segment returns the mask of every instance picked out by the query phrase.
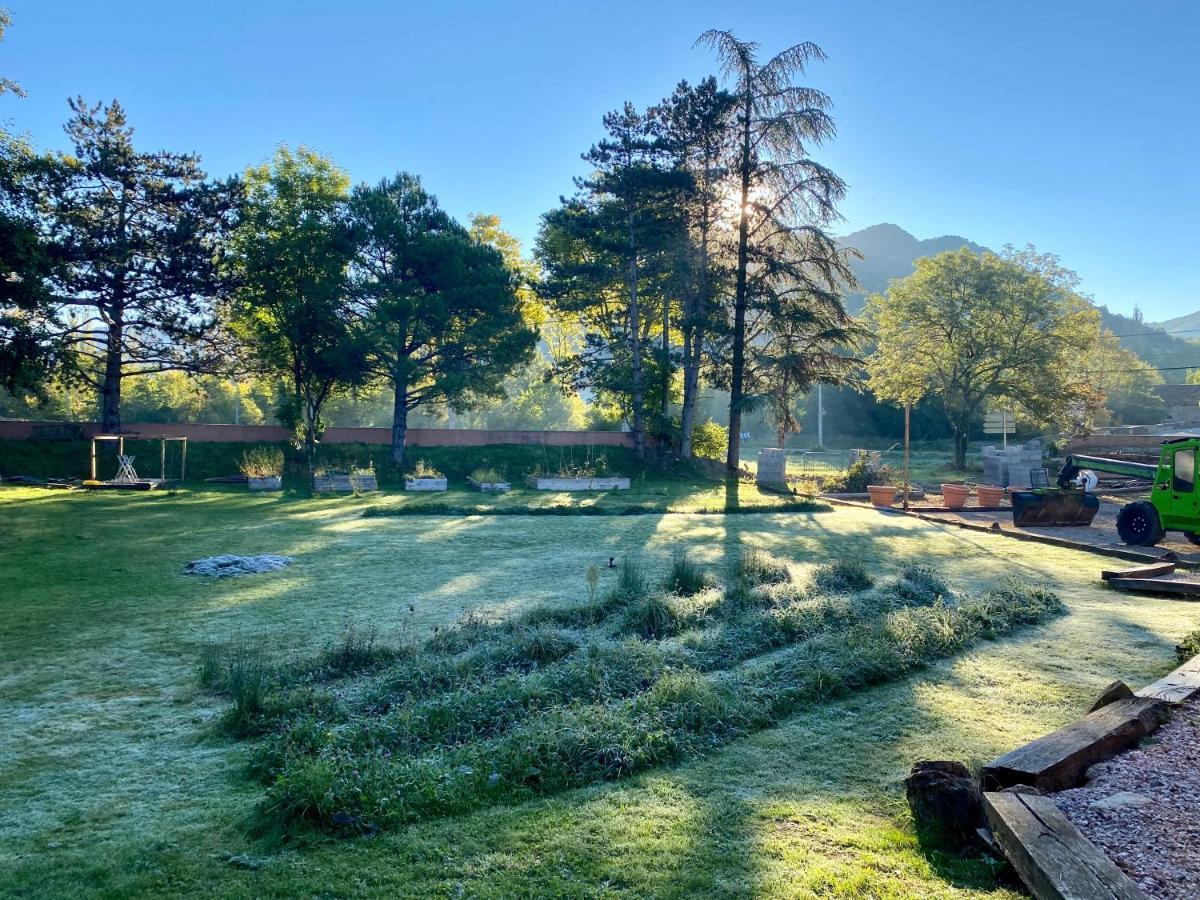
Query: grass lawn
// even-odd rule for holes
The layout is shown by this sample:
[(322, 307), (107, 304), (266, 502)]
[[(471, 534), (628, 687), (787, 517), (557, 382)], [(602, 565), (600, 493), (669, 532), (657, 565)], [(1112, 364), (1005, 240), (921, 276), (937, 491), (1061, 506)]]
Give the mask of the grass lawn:
[[(1198, 613), (1188, 604), (1109, 592), (1096, 584), (1101, 558), (859, 509), (787, 514), (578, 517), (359, 517), (372, 500), (253, 497), (232, 489), (154, 494), (86, 494), (3, 487), (0, 491), (0, 613), (0, 804), (0, 894), (26, 896), (196, 895), (201, 896), (1013, 896), (984, 862), (923, 855), (911, 830), (900, 782), (914, 758), (988, 759), (1077, 716), (1105, 684), (1118, 676), (1138, 685), (1172, 668), (1174, 642), (1197, 625)], [(636, 555), (659, 576), (677, 547), (714, 566), (743, 546), (759, 547), (802, 568), (841, 555), (885, 572), (912, 558), (932, 561), (958, 585), (982, 587), (1011, 571), (1048, 581), (1068, 605), (1069, 615), (976, 648), (915, 675), (799, 714), (693, 762), (529, 802), (429, 821), (369, 838), (272, 845), (249, 837), (246, 829), (263, 790), (242, 771), (252, 745), (219, 735), (213, 725), (225, 705), (197, 687), (197, 662), (205, 642), (242, 635), (263, 641), (280, 657), (319, 649), (354, 624), (421, 633), (475, 608), (505, 615), (544, 601), (577, 600), (585, 594), (585, 570), (614, 556)], [(297, 560), (280, 574), (205, 582), (179, 574), (190, 559), (219, 553), (283, 553)], [(671, 486), (645, 484), (679, 510), (723, 506), (726, 488), (680, 482)], [(738, 502), (758, 493), (742, 485)]]

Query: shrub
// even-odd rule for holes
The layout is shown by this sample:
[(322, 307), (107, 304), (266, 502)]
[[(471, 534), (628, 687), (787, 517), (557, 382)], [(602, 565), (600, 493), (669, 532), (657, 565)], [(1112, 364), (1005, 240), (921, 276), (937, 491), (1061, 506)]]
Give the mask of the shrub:
[(706, 572), (691, 557), (687, 550), (677, 550), (673, 552), (671, 568), (664, 585), (665, 589), (681, 596), (693, 596), (711, 585), (711, 580)]
[(239, 463), (239, 472), (248, 478), (265, 478), (279, 476), (283, 473), (284, 457), (282, 450), (276, 447), (263, 446), (249, 449), (244, 452)]
[(426, 478), (439, 478), (443, 477), (441, 472), (424, 459), (415, 460), (409, 477), (421, 479)]
[(1177, 656), (1180, 662), (1187, 662), (1193, 657), (1200, 653), (1200, 630), (1196, 630), (1184, 636), (1176, 648)]
[(729, 434), (727, 428), (711, 420), (696, 424), (693, 428), (692, 437), (692, 453), (696, 458), (720, 461), (724, 459), (727, 451)]
[(856, 560), (842, 559), (816, 566), (813, 576), (813, 583), (819, 589), (828, 593), (852, 593), (866, 590), (873, 586), (873, 579), (862, 562)]
[(790, 571), (786, 564), (756, 549), (746, 549), (740, 553), (733, 567), (732, 573), (734, 580), (747, 585), (759, 585), (785, 583), (791, 580)]
[(860, 493), (866, 492), (868, 485), (885, 485), (893, 483), (894, 473), (891, 468), (865, 457), (859, 457), (843, 475), (823, 480), (823, 490), (831, 492)]
[(469, 477), (478, 483), (483, 484), (503, 482), (504, 478), (503, 474), (493, 467), (480, 467), (473, 469)]

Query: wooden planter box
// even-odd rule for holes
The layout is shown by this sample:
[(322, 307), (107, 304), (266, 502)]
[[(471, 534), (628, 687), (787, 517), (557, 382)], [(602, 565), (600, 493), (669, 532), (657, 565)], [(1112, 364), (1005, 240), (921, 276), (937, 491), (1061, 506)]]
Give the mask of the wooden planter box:
[(313, 481), (313, 492), (318, 493), (353, 493), (356, 489), (361, 492), (371, 492), (377, 490), (377, 480), (373, 474), (361, 475), (335, 474), (336, 475), (314, 476)]
[(257, 477), (247, 477), (248, 489), (253, 492), (270, 491), (282, 490), (282, 478), (278, 475), (273, 476)]
[(511, 490), (511, 483), (507, 482), (481, 482), (469, 476), (468, 481), (474, 488), (482, 492), (502, 492)]
[(630, 488), (630, 479), (626, 477), (583, 477), (579, 478), (566, 476), (538, 476), (530, 475), (525, 479), (528, 486), (537, 490), (560, 491), (621, 490), (626, 490)]
[(446, 477), (438, 477), (436, 478), (405, 478), (405, 491), (446, 491), (448, 486)]

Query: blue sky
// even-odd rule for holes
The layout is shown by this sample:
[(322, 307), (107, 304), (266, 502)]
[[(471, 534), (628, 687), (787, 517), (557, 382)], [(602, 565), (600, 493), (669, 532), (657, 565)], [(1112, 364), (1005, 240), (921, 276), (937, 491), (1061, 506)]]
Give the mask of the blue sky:
[(691, 45), (704, 28), (721, 27), (762, 43), (764, 54), (804, 39), (818, 42), (831, 57), (807, 79), (833, 96), (840, 136), (818, 154), (851, 184), (840, 232), (890, 220), (922, 238), (956, 232), (991, 247), (1032, 242), (1081, 274), (1086, 291), (1119, 312), (1138, 306), (1154, 321), (1200, 309), (1200, 53), (1200, 5), (1189, 0), (1030, 2), (805, 2), (555, 3), (250, 0), (197, 3), (72, 0), (4, 0), (15, 21), (0, 50), (0, 72), (23, 83), (29, 98), (0, 97), (0, 118), (46, 147), (63, 147), (67, 96), (122, 100), (144, 145), (200, 152), (210, 173), (229, 174), (268, 157), (277, 143), (304, 143), (330, 155), (360, 182), (403, 169), (415, 171), (454, 215), (494, 211), (529, 246), (541, 216), (585, 169), (578, 155), (598, 137), (601, 114), (629, 99), (641, 106), (659, 100), (683, 77), (694, 80), (716, 69), (712, 55)]

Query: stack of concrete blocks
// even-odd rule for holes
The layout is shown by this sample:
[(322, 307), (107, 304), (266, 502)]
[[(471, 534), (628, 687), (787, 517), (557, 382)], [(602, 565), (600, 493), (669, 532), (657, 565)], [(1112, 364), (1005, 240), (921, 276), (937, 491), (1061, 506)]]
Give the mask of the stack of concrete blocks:
[(1042, 448), (1040, 440), (1034, 440), (1025, 444), (1003, 448), (989, 446), (983, 447), (983, 458), (984, 468), (983, 483), (997, 486), (1027, 488), (1037, 483), (1043, 483), (1039, 476), (1044, 468), (1042, 457)]
[(786, 485), (786, 455), (783, 449), (765, 449), (760, 449), (757, 462), (757, 476), (756, 480), (758, 485), (778, 488)]

